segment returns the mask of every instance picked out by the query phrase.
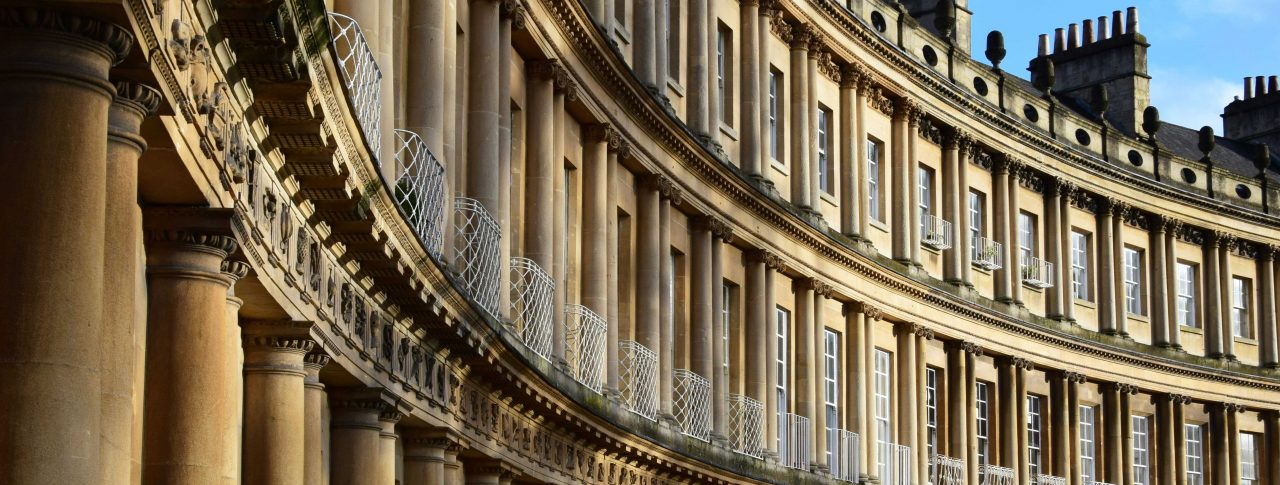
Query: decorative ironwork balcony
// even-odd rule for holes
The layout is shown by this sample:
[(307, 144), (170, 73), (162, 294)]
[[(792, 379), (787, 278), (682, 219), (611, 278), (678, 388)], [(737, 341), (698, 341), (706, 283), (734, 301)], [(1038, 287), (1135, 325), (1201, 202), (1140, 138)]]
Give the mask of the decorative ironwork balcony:
[(454, 265), (457, 276), (461, 279), (465, 291), (488, 313), (495, 318), (502, 318), (498, 310), (499, 301), (501, 261), (500, 248), (501, 228), (491, 216), (484, 206), (474, 199), (459, 197), (455, 199), (455, 209), (457, 220), (455, 244), (457, 245)]
[(566, 305), (566, 359), (574, 378), (584, 385), (598, 393), (602, 391), (604, 376), (605, 343), (607, 338), (607, 321), (591, 310), (583, 305)]
[(376, 157), (380, 151), (381, 141), (380, 136), (381, 100), (380, 85), (382, 74), (374, 56), (358, 23), (350, 17), (332, 12), (328, 14), (332, 39), (331, 46), (339, 69), (342, 73), (348, 99), (368, 145), (372, 156)]
[(1096, 481), (1092, 481), (1090, 482), (1086, 482), (1085, 485), (1114, 485), (1106, 482)]
[(1036, 288), (1048, 288), (1053, 286), (1054, 266), (1052, 263), (1037, 257), (1031, 256), (1021, 263), (1021, 276), (1023, 283)]
[(913, 454), (910, 447), (893, 443), (879, 443), (880, 459), (885, 466), (881, 478), (881, 485), (912, 485), (912, 472)]
[(1067, 485), (1067, 480), (1063, 477), (1042, 474), (1037, 476), (1036, 475), (1035, 485)]
[(620, 390), (623, 402), (630, 411), (651, 420), (656, 420), (656, 416), (658, 404), (657, 395), (657, 357), (656, 353), (635, 341), (619, 341), (619, 348), (621, 353), (619, 365), (620, 369)]
[(1003, 267), (1003, 256), (1002, 245), (983, 236), (974, 236), (972, 242), (972, 264), (977, 267), (988, 270), (996, 270)]
[(763, 426), (763, 402), (738, 394), (729, 394), (729, 439), (735, 451), (739, 453), (758, 458), (763, 458), (762, 434)]
[(674, 395), (673, 410), (676, 417), (681, 426), (683, 434), (705, 441), (709, 441), (711, 432), (711, 385), (707, 379), (687, 369), (674, 369)]
[(921, 244), (927, 247), (937, 250), (945, 250), (953, 247), (953, 227), (951, 223), (939, 217), (923, 212), (921, 220)]
[(445, 189), (445, 169), (419, 135), (411, 131), (396, 129), (397, 148), (394, 171), (393, 196), (410, 226), (428, 252), (438, 260), (441, 256), (444, 227)]
[(549, 361), (552, 349), (552, 332), (555, 283), (549, 275), (533, 261), (526, 258), (512, 258), (510, 262), (511, 268), (511, 311), (513, 331), (520, 336), (526, 345), (538, 355)]
[(838, 480), (855, 483), (859, 481), (860, 467), (860, 438), (858, 434), (842, 429), (828, 429), (830, 458), (829, 470), (832, 477)]
[(980, 481), (981, 485), (1014, 485), (1014, 477), (1012, 468), (996, 466), (988, 464), (984, 464), (979, 467)]
[(933, 485), (963, 485), (966, 476), (965, 469), (965, 464), (962, 460), (938, 454), (933, 454), (930, 459), (930, 483)]
[(791, 413), (785, 413), (780, 417), (779, 428), (779, 456), (783, 467), (809, 471), (811, 459), (810, 436), (811, 430), (809, 418)]

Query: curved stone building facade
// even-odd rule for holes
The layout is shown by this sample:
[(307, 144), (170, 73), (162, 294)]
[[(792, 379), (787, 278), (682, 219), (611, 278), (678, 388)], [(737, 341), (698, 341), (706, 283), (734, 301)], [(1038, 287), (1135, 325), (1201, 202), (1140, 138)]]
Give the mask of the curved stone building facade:
[(198, 484), (817, 483), (1064, 485), (1280, 484), (1280, 381), (1276, 315), (1280, 188), (1277, 77), (1247, 79), (1242, 97), (1224, 109), (1225, 137), (1161, 122), (1148, 100), (1147, 47), (1135, 10), (1110, 12), (1043, 37), (1027, 81), (1005, 70), (1003, 38), (993, 32), (977, 57), (966, 0), (98, 0), (3, 3), (0, 10), (0, 153), (10, 185), (0, 193), (0, 303), (0, 483)]

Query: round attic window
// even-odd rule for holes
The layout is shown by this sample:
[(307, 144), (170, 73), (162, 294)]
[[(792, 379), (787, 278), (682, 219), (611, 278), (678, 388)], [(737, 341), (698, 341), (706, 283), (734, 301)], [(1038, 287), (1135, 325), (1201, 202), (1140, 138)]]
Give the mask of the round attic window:
[(884, 17), (881, 13), (877, 11), (873, 11), (870, 16), (873, 27), (879, 32), (883, 34), (887, 30), (887, 25), (886, 21)]
[(1251, 197), (1252, 193), (1251, 189), (1247, 186), (1243, 184), (1238, 184), (1235, 189), (1236, 194), (1242, 199), (1248, 199)]
[(1132, 165), (1137, 166), (1142, 166), (1144, 162), (1142, 155), (1136, 150), (1130, 150), (1127, 155), (1129, 161)]
[(1039, 116), (1038, 110), (1030, 104), (1026, 104), (1023, 109), (1024, 117), (1029, 121), (1033, 123), (1038, 122)]
[(1075, 133), (1075, 138), (1079, 144), (1085, 146), (1089, 146), (1091, 142), (1091, 138), (1089, 133), (1082, 129), (1077, 129)]
[(923, 47), (922, 52), (924, 60), (931, 66), (937, 66), (938, 62), (938, 57), (936, 51), (930, 46), (927, 45)]
[(981, 96), (986, 96), (989, 91), (988, 86), (984, 79), (980, 77), (975, 77), (973, 81), (973, 85), (975, 92)]
[(1195, 171), (1189, 168), (1183, 168), (1180, 173), (1183, 181), (1189, 184), (1195, 184), (1197, 180), (1197, 175)]

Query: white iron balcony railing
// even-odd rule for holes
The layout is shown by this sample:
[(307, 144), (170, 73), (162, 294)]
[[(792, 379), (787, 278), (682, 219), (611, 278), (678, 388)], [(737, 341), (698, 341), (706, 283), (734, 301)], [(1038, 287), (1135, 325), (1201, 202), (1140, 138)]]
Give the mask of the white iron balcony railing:
[(838, 480), (855, 483), (859, 481), (860, 467), (860, 439), (858, 434), (842, 429), (828, 429), (829, 449), (830, 454), (829, 469), (831, 476)]
[(329, 23), (332, 36), (331, 44), (338, 68), (342, 71), (343, 79), (352, 108), (372, 154), (376, 157), (380, 150), (381, 117), (380, 84), (382, 76), (374, 56), (358, 23), (350, 17), (336, 13), (329, 13)]
[(913, 455), (910, 447), (893, 443), (881, 442), (879, 446), (880, 459), (884, 466), (880, 483), (884, 485), (912, 485), (912, 471)]
[(1115, 485), (1106, 482), (1096, 481), (1089, 481), (1091, 482), (1086, 482), (1085, 485)]
[(626, 340), (618, 342), (621, 354), (619, 363), (620, 371), (620, 390), (623, 402), (630, 411), (651, 420), (656, 420), (656, 414), (658, 405), (657, 392), (657, 357), (656, 353), (635, 341)]
[(934, 454), (931, 458), (930, 465), (930, 483), (933, 485), (962, 485), (966, 479), (965, 464), (962, 460), (938, 454)]
[(988, 464), (984, 464), (979, 467), (980, 481), (981, 485), (1014, 485), (1014, 477), (1012, 468), (996, 466)]
[(534, 261), (524, 258), (512, 258), (510, 262), (511, 270), (511, 295), (510, 300), (513, 331), (523, 340), (526, 345), (538, 355), (549, 361), (552, 349), (552, 331), (555, 284), (551, 277)]
[(444, 184), (444, 168), (419, 135), (411, 131), (395, 129), (397, 144), (395, 178), (393, 182), (393, 195), (407, 221), (426, 249), (432, 256), (439, 258), (441, 254), (444, 228), (445, 189)]
[(734, 450), (739, 453), (758, 458), (763, 457), (762, 435), (763, 425), (763, 402), (738, 394), (729, 394), (729, 438)]
[(791, 413), (785, 413), (780, 417), (779, 428), (779, 457), (784, 467), (808, 471), (810, 467), (811, 457), (810, 436), (811, 430), (809, 418)]
[(488, 313), (495, 318), (501, 318), (498, 307), (499, 301), (501, 261), (500, 248), (501, 229), (483, 205), (474, 199), (459, 197), (454, 201), (457, 221), (455, 242), (456, 246), (454, 267), (467, 293)]
[(602, 391), (604, 376), (605, 345), (607, 337), (607, 324), (605, 320), (587, 307), (575, 304), (566, 305), (565, 313), (566, 319), (566, 359), (572, 374), (577, 381), (598, 393)]
[(674, 395), (673, 410), (678, 422), (681, 426), (683, 434), (705, 441), (710, 441), (711, 425), (711, 385), (707, 379), (687, 369), (674, 369)]
[(1003, 267), (1002, 245), (983, 236), (974, 236), (972, 242), (972, 264), (980, 268), (988, 270), (996, 270)]
[(1067, 485), (1067, 480), (1063, 477), (1042, 474), (1037, 476), (1036, 475), (1035, 485)]
[(921, 220), (921, 244), (927, 247), (937, 250), (945, 250), (953, 247), (953, 231), (951, 222), (945, 220), (937, 216), (923, 212)]
[(1026, 257), (1024, 256), (1021, 267), (1021, 276), (1023, 283), (1036, 288), (1048, 288), (1053, 286), (1054, 269), (1054, 265), (1050, 262), (1034, 256)]

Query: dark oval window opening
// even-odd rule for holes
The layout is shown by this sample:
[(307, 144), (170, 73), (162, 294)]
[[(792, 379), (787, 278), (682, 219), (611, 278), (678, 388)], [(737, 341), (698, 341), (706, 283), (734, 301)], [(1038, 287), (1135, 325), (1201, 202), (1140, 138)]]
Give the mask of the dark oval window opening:
[(886, 21), (884, 17), (881, 13), (877, 11), (873, 11), (870, 18), (873, 26), (878, 32), (883, 33), (886, 31), (887, 27)]
[(973, 83), (974, 88), (976, 93), (982, 96), (986, 96), (989, 92), (987, 84), (983, 78), (979, 77), (975, 77)]
[(925, 61), (931, 66), (936, 66), (938, 62), (938, 57), (936, 52), (931, 46), (925, 45), (922, 51)]
[(1078, 129), (1075, 133), (1075, 137), (1079, 144), (1086, 146), (1090, 145), (1091, 139), (1089, 133), (1082, 129)]
[(1033, 106), (1029, 104), (1026, 104), (1023, 110), (1025, 118), (1033, 123), (1038, 122), (1039, 117), (1038, 110)]
[(1196, 172), (1189, 168), (1183, 168), (1181, 171), (1181, 176), (1184, 182), (1191, 184), (1195, 184), (1198, 178)]
[(1250, 199), (1252, 191), (1249, 187), (1243, 184), (1238, 184), (1235, 189), (1236, 193), (1240, 198), (1245, 199)]
[(1144, 160), (1142, 156), (1138, 151), (1134, 150), (1130, 150), (1127, 155), (1129, 161), (1132, 165), (1137, 166), (1142, 166)]

